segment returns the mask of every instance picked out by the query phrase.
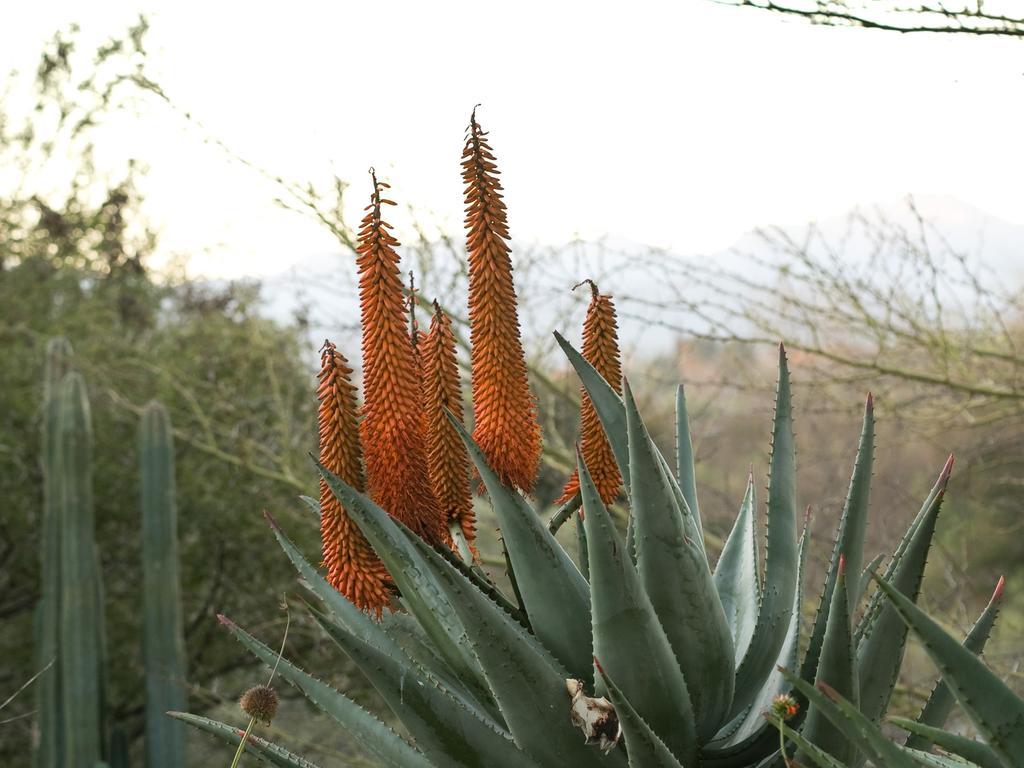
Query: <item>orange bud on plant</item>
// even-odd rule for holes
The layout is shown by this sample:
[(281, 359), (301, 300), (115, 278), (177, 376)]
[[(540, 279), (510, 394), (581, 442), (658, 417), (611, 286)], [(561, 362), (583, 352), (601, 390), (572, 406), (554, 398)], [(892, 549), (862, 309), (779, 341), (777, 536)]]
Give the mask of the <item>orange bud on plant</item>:
[(492, 468), (504, 483), (528, 491), (532, 489), (538, 472), (541, 450), (541, 433), (535, 400), (529, 388), (525, 359), (520, 336), (516, 295), (513, 280), (506, 212), (494, 156), (483, 131), (476, 120), (474, 109), (462, 158), (469, 267), (469, 314), (471, 337), (472, 394), (474, 410), (474, 437)]
[(423, 365), (424, 428), (426, 435), (427, 456), (431, 485), (441, 512), (449, 522), (458, 522), (467, 541), (472, 544), (476, 534), (470, 486), (470, 465), (465, 445), (446, 415), (446, 410), (461, 421), (463, 417), (463, 409), (454, 335), (451, 328), (451, 320), (435, 301), (435, 312), (431, 321), (429, 334), (422, 338), (418, 346)]
[[(591, 287), (591, 299), (587, 311), (583, 330), (582, 355), (606, 380), (617, 393), (622, 393), (622, 376), (620, 354), (618, 343), (616, 311), (611, 296), (600, 293), (596, 284), (589, 280), (584, 280)], [(585, 390), (581, 387), (581, 452), (601, 497), (605, 504), (611, 504), (618, 495), (621, 484), (621, 476), (615, 457), (593, 405)], [(578, 472), (574, 470), (556, 504), (563, 504), (571, 499), (579, 490)]]
[[(321, 477), (320, 485), (321, 534), (324, 564), (327, 569), (327, 580), (359, 608), (379, 614), (390, 601), (390, 577), (362, 533), (345, 512), (340, 503)], [(344, 357), (331, 342), (326, 341), (321, 351), (321, 369), (318, 375), (318, 428), (320, 460), (326, 468), (357, 490), (363, 491), (365, 487), (357, 417), (356, 392), (351, 380), (352, 371)]]
[(439, 513), (429, 486), (420, 412), (419, 374), (406, 320), (406, 307), (395, 247), (399, 244), (389, 231), (391, 227), (381, 218), (381, 205), (394, 203), (381, 197), (381, 191), (389, 186), (378, 182), (373, 175), (374, 189), (358, 234), (357, 256), (362, 332), (364, 405), (360, 428), (370, 494), (376, 503), (424, 539), (434, 543), (448, 543), (450, 539), (445, 522)]

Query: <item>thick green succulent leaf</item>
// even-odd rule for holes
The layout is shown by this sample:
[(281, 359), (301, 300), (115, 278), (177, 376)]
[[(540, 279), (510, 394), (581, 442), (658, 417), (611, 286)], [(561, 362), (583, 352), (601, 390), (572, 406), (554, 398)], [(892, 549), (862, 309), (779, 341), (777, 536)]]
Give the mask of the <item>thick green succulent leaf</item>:
[[(715, 750), (705, 750), (703, 755), (717, 754), (721, 756), (743, 754), (748, 755), (748, 762), (764, 751), (766, 742), (764, 736), (770, 736), (767, 743), (771, 747), (773, 730), (763, 715), (770, 709), (774, 697), (791, 692), (791, 687), (781, 672), (781, 668), (794, 669), (798, 663), (801, 621), (800, 610), (803, 600), (805, 581), (805, 569), (810, 540), (810, 508), (806, 513), (799, 545), (798, 588), (794, 598), (794, 603), (787, 634), (776, 665), (751, 705), (730, 728), (726, 728), (716, 736)], [(797, 715), (801, 722), (806, 710)]]
[(433, 549), (461, 573), (480, 590), (505, 610), (513, 615), (523, 624), (530, 627), (529, 618), (522, 602), (522, 597), (518, 589), (518, 585), (514, 578), (514, 570), (509, 566), (510, 561), (507, 555), (507, 547), (503, 545), (506, 555), (506, 564), (511, 581), (514, 585), (515, 601), (509, 599), (503, 592), (478, 565), (464, 560), (452, 550), (443, 545), (435, 544)]
[(798, 557), (796, 492), (795, 477), (795, 445), (789, 375), (784, 347), (779, 347), (779, 372), (773, 429), (771, 463), (769, 472), (768, 509), (764, 584), (757, 622), (751, 643), (736, 671), (735, 694), (730, 716), (734, 716), (749, 706), (774, 668), (789, 628), (797, 586)]
[(314, 618), (341, 649), (360, 669), (405, 727), (419, 749), (435, 764), (458, 766), (462, 768), (514, 768), (537, 765), (517, 748), (509, 735), (497, 726), (485, 712), (473, 709), (454, 696), (437, 680), (412, 663), (402, 663), (349, 633), (313, 609)]
[[(570, 557), (520, 494), (506, 487), (487, 463), (486, 457), (458, 420), (450, 417), (451, 423), (463, 440), (490, 497), (516, 577), (517, 585), (533, 630), (542, 642), (576, 678), (589, 682), (592, 678), (592, 652), (589, 625), (590, 594), (587, 582)], [(566, 615), (577, 617), (577, 621), (566, 621)]]
[[(251, 733), (246, 742), (245, 753), (251, 755), (261, 763), (279, 768), (317, 768), (317, 765), (276, 744), (265, 740)], [(245, 730), (212, 719), (188, 713), (171, 711), (168, 715), (200, 730), (213, 735), (237, 748)]]
[(386, 629), (398, 620), (393, 616), (380, 623), (373, 620), (328, 583), (318, 571), (310, 564), (269, 513), (264, 514), (278, 543), (298, 572), (304, 585), (318, 597), (333, 617), (358, 638), (370, 644), (399, 661), (412, 657), (448, 687), (464, 699), (488, 710), (493, 715), (496, 709), (486, 693), (481, 691), (479, 685), (474, 689), (468, 686), (453, 673), (447, 663), (430, 648), (420, 643), (410, 651), (411, 640), (403, 648)]
[[(635, 528), (636, 571), (685, 678), (697, 721), (698, 736), (702, 742), (711, 739), (727, 715), (731, 701), (735, 667), (732, 636), (701, 545), (691, 534), (695, 529), (687, 525), (655, 446), (640, 416), (630, 389), (627, 383), (624, 388), (630, 456), (630, 499)], [(634, 705), (639, 705), (620, 672), (608, 664), (607, 669), (623, 686)], [(595, 557), (588, 529), (591, 577), (594, 582)]]
[(773, 723), (781, 732), (786, 739), (791, 742), (799, 750), (798, 754), (820, 768), (848, 768), (847, 764), (841, 762), (827, 752), (823, 751), (811, 741), (806, 738), (799, 732), (794, 730), (785, 723)]
[[(906, 645), (907, 628), (892, 604), (884, 604), (879, 607), (876, 617), (857, 646), (857, 663), (862, 711), (872, 721), (878, 722), (886, 710), (898, 677)], [(921, 511), (912, 525), (907, 543), (890, 579), (895, 588), (916, 600), (920, 590), (929, 551), (952, 465), (951, 459), (944, 467), (929, 498), (930, 502)]]
[(757, 540), (756, 505), (752, 470), (737, 518), (725, 544), (714, 571), (714, 584), (721, 600), (722, 606), (733, 636), (736, 665), (740, 663), (750, 643), (756, 622), (761, 590), (758, 572), (759, 566)]
[(904, 747), (904, 751), (919, 765), (929, 768), (981, 768), (978, 764), (964, 759), (958, 756), (948, 755), (939, 755), (910, 748)]
[[(875, 573), (885, 558), (884, 553), (878, 553), (868, 564), (862, 571), (859, 579), (856, 599), (853, 605), (858, 605), (864, 597)], [(859, 635), (855, 634), (855, 640)]]
[[(614, 753), (595, 761), (594, 751), (586, 746), (579, 731), (570, 723), (570, 702), (565, 681), (570, 675), (547, 648), (512, 617), (477, 589), (428, 545), (409, 531), (407, 539), (418, 552), (456, 611), (465, 628), (464, 640), (479, 661), (516, 744), (541, 765), (588, 765), (623, 765), (622, 755)], [(578, 618), (567, 614), (565, 621), (572, 621)]]
[(278, 658), (278, 654), (225, 617), (221, 616), (221, 621), (243, 645), (268, 667), (277, 667), (278, 675), (294, 685), (319, 709), (340, 723), (367, 754), (371, 755), (383, 765), (398, 768), (430, 768), (431, 764), (424, 755), (392, 731), (375, 717), (348, 698), (325, 683), (311, 676), (284, 658)]
[[(265, 511), (264, 515), (278, 543), (298, 572), (303, 585), (318, 598), (330, 613), (346, 630), (396, 659), (403, 659), (410, 655), (407, 648), (398, 643), (386, 627), (393, 626), (398, 616), (389, 613), (381, 622), (374, 621), (327, 582), (286, 535), (271, 515)], [(435, 665), (427, 665), (431, 672), (440, 677), (434, 667), (444, 668), (440, 657), (435, 656)], [(413, 621), (409, 616), (402, 614), (403, 619)], [(411, 628), (410, 633), (420, 638)]]
[[(997, 618), (1004, 591), (1005, 580), (1000, 576), (989, 603), (968, 634), (963, 643), (965, 648), (975, 654), (981, 654)], [(933, 690), (917, 719), (918, 723), (926, 726), (943, 727), (955, 702), (953, 694), (944, 681), (940, 680)], [(920, 733), (912, 732), (906, 743), (907, 748), (927, 749), (930, 743)]]
[(666, 634), (635, 570), (627, 555), (609, 514), (598, 493), (582, 456), (578, 456), (578, 469), (584, 512), (584, 521), (589, 555), (595, 656), (607, 674), (616, 680), (633, 707), (684, 765), (696, 765), (698, 742), (687, 684)]
[(872, 722), (862, 714), (858, 708), (825, 683), (820, 683), (816, 686), (804, 680), (797, 674), (787, 670), (784, 674), (791, 684), (809, 701), (811, 706), (818, 708), (855, 746), (858, 750), (874, 762), (876, 766), (885, 766), (885, 768), (913, 768), (914, 762), (902, 749), (894, 743)]
[(902, 620), (919, 638), (958, 702), (990, 746), (1009, 767), (1020, 768), (1024, 765), (1024, 701), (1005, 685), (983, 661), (946, 632), (892, 584), (877, 576), (877, 582)]
[(391, 642), (398, 646), (405, 655), (422, 668), (441, 681), (452, 691), (462, 690), (468, 701), (476, 701), (482, 708), (487, 710), (496, 720), (500, 719), (495, 702), (489, 698), (482, 702), (475, 698), (451, 670), (440, 654), (433, 646), (429, 638), (413, 616), (407, 612), (398, 611), (384, 614), (379, 623), (381, 629)]
[(655, 451), (666, 483), (672, 493), (676, 506), (679, 510), (684, 522), (684, 527), (689, 537), (698, 544), (708, 568), (710, 570), (704, 545), (703, 532), (699, 522), (691, 511), (674, 474), (663, 454), (654, 446)]
[(489, 695), (486, 681), (473, 655), (461, 641), (464, 631), (461, 621), (417, 552), (387, 513), (367, 497), (349, 486), (319, 463), (315, 462), (330, 489), (365, 536), (401, 591), (404, 604), (416, 618), (431, 642), (456, 674), (479, 700), (486, 700)]
[[(851, 621), (844, 556), (838, 560), (837, 575), (828, 612), (828, 621), (823, 637), (816, 677), (816, 684), (824, 683), (856, 706), (858, 699), (857, 678), (853, 655)], [(841, 762), (851, 762), (856, 756), (856, 748), (840, 729), (836, 727), (822, 710), (813, 701), (808, 704), (806, 717), (801, 732), (806, 739)], [(796, 760), (809, 756), (798, 751)]]
[(583, 517), (578, 514), (575, 517), (575, 529), (577, 542), (578, 558), (580, 570), (589, 583), (590, 576), (589, 567), (589, 556), (587, 548), (586, 536)]
[(676, 401), (676, 478), (684, 498), (696, 524), (698, 534), (703, 542), (703, 531), (696, 489), (695, 464), (684, 388), (681, 383), (677, 388)]
[(319, 500), (310, 497), (306, 495), (300, 495), (299, 498), (313, 514), (318, 521), (321, 517), (321, 513)]
[(892, 717), (889, 722), (918, 737), (927, 745), (933, 744), (948, 752), (961, 757), (976, 764), (982, 768), (1005, 768), (1005, 764), (1000, 760), (998, 755), (985, 743), (904, 718)]
[(847, 604), (853, 612), (859, 601), (858, 583), (857, 578), (862, 569), (864, 540), (868, 520), (871, 480), (873, 471), (874, 431), (873, 397), (869, 394), (866, 402), (861, 433), (848, 491), (836, 532), (833, 549), (810, 640), (801, 671), (802, 676), (806, 679), (814, 679), (829, 616), (829, 608), (837, 579), (839, 559), (843, 557), (847, 570), (854, 577), (845, 580), (847, 585)]
[(553, 332), (557, 342), (575, 370), (595, 409), (618, 465), (626, 491), (629, 492), (629, 451), (627, 439), (626, 418), (623, 400), (608, 381), (570, 344), (557, 332)]
[[(950, 454), (938, 480), (933, 486), (914, 519), (904, 534), (885, 569), (883, 576), (886, 580), (891, 581), (907, 550), (911, 545), (920, 526), (926, 519), (928, 510), (932, 509), (937, 499), (944, 494), (946, 484), (955, 458)], [(877, 620), (879, 613), (886, 603), (884, 593), (876, 588), (858, 624), (855, 636), (855, 644), (857, 647)], [(874, 578), (873, 570), (869, 577)]]
[(605, 674), (602, 665), (596, 665), (599, 678), (608, 694), (616, 712), (628, 752), (628, 763), (630, 768), (685, 768), (665, 744), (637, 712), (623, 693)]

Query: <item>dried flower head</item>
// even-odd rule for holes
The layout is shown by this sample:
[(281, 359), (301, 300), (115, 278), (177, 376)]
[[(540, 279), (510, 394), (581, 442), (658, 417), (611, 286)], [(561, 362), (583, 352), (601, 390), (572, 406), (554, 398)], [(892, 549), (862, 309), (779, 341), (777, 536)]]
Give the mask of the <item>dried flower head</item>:
[(476, 534), (470, 486), (470, 463), (465, 445), (448, 418), (446, 411), (461, 421), (464, 415), (454, 337), (450, 319), (435, 301), (429, 332), (418, 345), (423, 363), (424, 427), (431, 485), (440, 510), (447, 520), (458, 523), (467, 541), (472, 545)]
[[(320, 484), (321, 533), (323, 557), (327, 580), (359, 608), (381, 615), (382, 609), (390, 603), (391, 578), (360, 530), (348, 516), (340, 503), (321, 477)], [(363, 491), (365, 486), (357, 416), (356, 391), (351, 382), (352, 370), (344, 357), (329, 340), (321, 350), (321, 369), (318, 375), (318, 428), (320, 460), (325, 467), (356, 490)]]
[(606, 754), (617, 745), (622, 735), (622, 729), (616, 712), (611, 702), (606, 697), (590, 697), (585, 695), (583, 682), (569, 677), (566, 681), (566, 687), (571, 699), (570, 708), (571, 722), (583, 731), (587, 744), (597, 745)]
[(472, 395), (474, 410), (474, 437), (493, 469), (503, 482), (527, 491), (532, 489), (538, 472), (541, 450), (541, 433), (535, 400), (529, 388), (526, 365), (520, 334), (516, 296), (512, 274), (506, 213), (494, 155), (473, 111), (462, 158), (469, 267), (469, 315), (471, 334)]
[(257, 685), (247, 690), (238, 701), (241, 709), (252, 718), (269, 726), (277, 711), (279, 700), (274, 688), (269, 685)]
[(376, 503), (424, 539), (436, 543), (448, 543), (450, 539), (445, 521), (439, 513), (429, 485), (420, 411), (419, 374), (406, 322), (406, 307), (395, 247), (399, 244), (389, 231), (391, 227), (381, 217), (382, 205), (395, 205), (380, 194), (389, 186), (378, 181), (373, 175), (374, 189), (358, 234), (358, 265), (362, 332), (364, 406), (360, 428), (370, 494)]
[[(583, 328), (582, 355), (620, 395), (622, 390), (622, 374), (617, 332), (616, 311), (611, 296), (600, 293), (594, 281), (586, 280), (578, 285), (589, 284), (592, 293)], [(618, 495), (621, 485), (621, 476), (615, 457), (595, 409), (585, 389), (581, 387), (581, 452), (601, 497), (605, 504), (611, 504)], [(571, 499), (579, 490), (578, 470), (574, 470), (556, 504), (563, 504)]]

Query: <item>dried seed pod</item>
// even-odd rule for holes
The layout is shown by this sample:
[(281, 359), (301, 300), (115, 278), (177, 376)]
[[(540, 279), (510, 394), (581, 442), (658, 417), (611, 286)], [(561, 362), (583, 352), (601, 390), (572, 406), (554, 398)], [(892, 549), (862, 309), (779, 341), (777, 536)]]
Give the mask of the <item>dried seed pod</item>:
[(279, 701), (275, 689), (268, 685), (257, 685), (247, 690), (239, 700), (240, 707), (246, 714), (265, 725), (269, 726), (277, 712)]

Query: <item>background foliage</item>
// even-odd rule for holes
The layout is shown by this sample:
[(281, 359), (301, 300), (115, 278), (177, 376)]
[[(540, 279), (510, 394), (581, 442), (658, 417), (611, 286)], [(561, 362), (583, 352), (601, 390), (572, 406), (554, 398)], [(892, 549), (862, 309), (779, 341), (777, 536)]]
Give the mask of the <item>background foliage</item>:
[[(306, 453), (314, 447), (312, 326), (328, 326), (347, 354), (357, 347), (351, 320), (330, 307), (284, 321), (271, 319), (258, 284), (189, 281), (179, 260), (152, 266), (159, 239), (147, 226), (136, 182), (146, 171), (141, 162), (111, 167), (99, 161), (93, 141), (110, 115), (134, 109), (142, 98), (174, 103), (145, 72), (145, 21), (96, 50), (79, 50), (73, 30), (52, 39), (33, 78), (11, 81), (26, 108), (0, 113), (0, 497), (5, 502), (0, 534), (0, 691), (13, 691), (32, 674), (31, 623), (38, 588), (39, 448), (40, 384), (45, 341), (58, 333), (68, 337), (88, 383), (95, 421), (97, 524), (108, 598), (109, 650), (121, 659), (109, 695), (117, 716), (137, 738), (141, 724), (138, 529), (135, 433), (138, 409), (153, 397), (167, 405), (176, 434), (181, 551), (192, 712), (227, 707), (252, 678), (247, 656), (216, 624), (216, 611), (269, 638), (283, 628), (284, 615), (267, 607), (295, 582), (261, 521), (262, 508), (310, 522), (287, 526), (314, 560), (317, 529), (295, 497), (316, 490)], [(784, 336), (794, 351), (801, 500), (815, 509), (815, 552), (823, 552), (849, 479), (848, 454), (866, 389), (875, 390), (880, 417), (871, 556), (905, 527), (946, 453), (956, 449), (958, 460), (922, 605), (957, 630), (965, 630), (1005, 568), (1008, 578), (1008, 607), (985, 656), (1019, 688), (1021, 650), (1021, 447), (1024, 434), (1021, 349), (1024, 332), (1019, 286), (995, 284), (973, 267), (972, 256), (947, 248), (924, 221), (912, 226), (860, 216), (850, 224), (877, 245), (875, 262), (857, 264), (846, 259), (843, 244), (811, 231), (803, 238), (777, 230), (761, 232), (771, 257), (737, 268), (655, 252), (628, 256), (630, 274), (675, 292), (659, 298), (626, 288), (616, 292), (621, 316), (678, 333), (679, 346), (656, 358), (626, 336), (626, 368), (655, 438), (667, 452), (671, 445), (671, 393), (679, 379), (687, 384), (710, 548), (726, 533), (742, 496), (748, 462), (763, 476), (767, 457), (746, 452), (769, 430), (773, 354), (764, 348)], [(532, 363), (531, 377), (544, 416), (546, 462), (536, 496), (544, 502), (561, 490), (576, 434), (578, 382), (553, 353), (552, 324), (574, 341), (585, 299), (567, 290), (576, 279), (595, 278), (606, 290), (617, 285), (623, 262), (574, 245), (561, 248), (518, 247), (514, 255)], [(442, 296), (463, 339), (464, 260), (460, 233), (436, 233), (426, 222), (403, 251), (427, 301)], [(323, 224), (339, 242), (330, 296), (343, 297), (354, 285), (353, 231), (345, 217), (343, 178), (323, 192), (248, 165), (279, 183), (282, 204)], [(347, 755), (347, 746), (321, 739), (322, 725), (298, 702), (286, 702), (274, 729), (292, 729), (311, 757)], [(32, 697), (23, 694), (4, 711), (0, 734), (0, 762), (14, 765), (30, 744)], [(318, 669), (321, 635), (295, 607), (288, 655), (307, 669)], [(930, 665), (911, 663), (897, 693), (909, 714), (929, 691)], [(357, 695), (364, 683), (351, 669), (332, 667), (322, 674)], [(497, 551), (483, 551), (489, 570), (497, 570)]]

